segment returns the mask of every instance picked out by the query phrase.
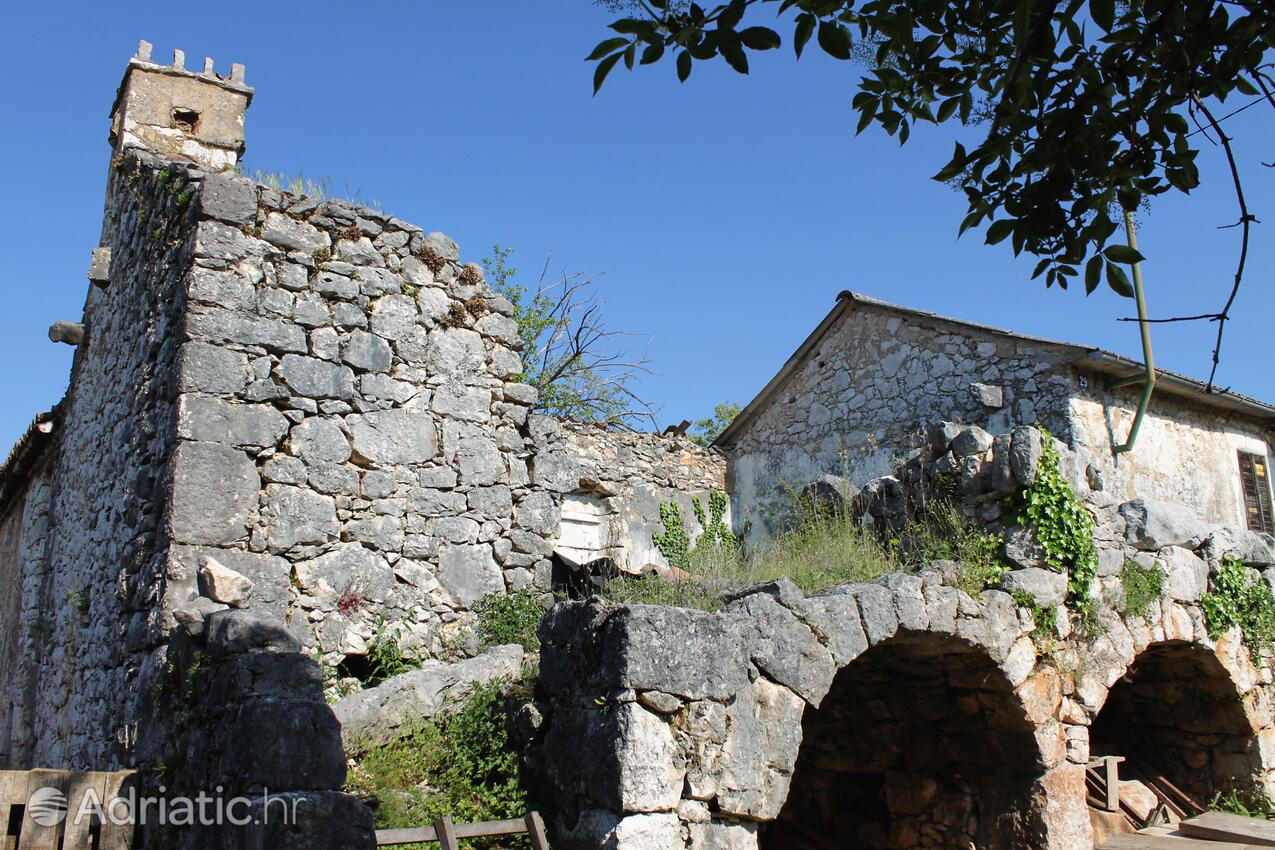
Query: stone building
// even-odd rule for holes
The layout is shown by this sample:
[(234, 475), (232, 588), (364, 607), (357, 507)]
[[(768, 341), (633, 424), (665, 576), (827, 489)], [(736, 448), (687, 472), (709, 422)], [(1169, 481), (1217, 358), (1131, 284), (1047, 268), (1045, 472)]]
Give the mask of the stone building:
[(688, 500), (724, 488), (724, 459), (684, 438), (621, 434), (535, 414), (536, 390), (510, 380), (522, 372), (513, 306), (486, 286), (480, 265), (462, 262), (454, 241), (382, 212), (337, 200), (298, 196), (245, 179), (233, 169), (244, 146), (244, 112), (253, 94), (239, 65), (222, 78), (208, 59), (201, 71), (154, 62), (145, 42), (126, 70), (111, 117), (111, 154), (101, 239), (93, 254), (83, 318), (53, 326), (50, 338), (77, 346), (68, 392), (57, 408), (39, 417), (0, 469), (0, 767), (144, 768), (170, 787), (295, 792), (342, 824), (326, 846), (364, 846), (368, 814), (339, 793), (345, 769), (337, 721), (324, 699), (325, 671), (355, 666), (384, 628), (416, 659), (461, 658), (476, 652), (474, 605), (487, 594), (551, 589), (556, 567), (600, 560), (634, 572), (661, 565), (648, 536), (662, 500)]
[(1112, 381), (1142, 373), (1143, 365), (1093, 347), (1032, 337), (882, 302), (859, 293), (841, 292), (833, 309), (715, 443), (730, 456), (730, 489), (738, 523), (748, 528), (752, 540), (765, 536), (783, 510), (786, 490), (799, 488), (822, 475), (845, 475), (855, 486), (887, 473), (898, 459), (925, 441), (919, 425), (943, 419), (982, 426), (995, 433), (1039, 422), (1085, 457), (1088, 483), (1121, 501), (1137, 496), (1168, 500), (1191, 507), (1212, 522), (1272, 532), (1270, 458), (1275, 440), (1275, 407), (1226, 390), (1207, 391), (1200, 382), (1162, 370), (1134, 450), (1115, 456), (1111, 447), (1125, 443), (1138, 404), (1140, 387), (1108, 388)]

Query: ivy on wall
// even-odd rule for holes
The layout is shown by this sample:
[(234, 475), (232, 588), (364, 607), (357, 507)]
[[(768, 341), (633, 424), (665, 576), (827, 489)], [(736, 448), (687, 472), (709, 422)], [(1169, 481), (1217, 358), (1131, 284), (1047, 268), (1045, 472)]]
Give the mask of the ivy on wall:
[(689, 571), (698, 551), (703, 547), (735, 546), (738, 540), (724, 519), (729, 503), (729, 498), (725, 492), (709, 491), (707, 511), (699, 497), (691, 499), (695, 516), (703, 530), (693, 548), (681, 510), (675, 500), (660, 503), (660, 518), (663, 531), (653, 533), (652, 538), (654, 544), (672, 568)]
[(1233, 557), (1223, 558), (1218, 570), (1210, 579), (1210, 590), (1201, 597), (1201, 605), (1210, 636), (1216, 639), (1232, 627), (1238, 627), (1251, 652), (1255, 654), (1271, 648), (1275, 637), (1275, 597), (1270, 586), (1258, 573)]

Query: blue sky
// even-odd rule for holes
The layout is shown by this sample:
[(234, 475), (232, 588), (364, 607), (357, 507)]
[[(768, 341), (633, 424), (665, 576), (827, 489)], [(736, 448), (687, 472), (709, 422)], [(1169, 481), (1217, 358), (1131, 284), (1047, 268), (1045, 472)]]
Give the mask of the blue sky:
[[(193, 65), (212, 55), (220, 72), (241, 61), (258, 93), (247, 118), (247, 168), (324, 178), (412, 222), (456, 237), (465, 259), (480, 260), (495, 242), (513, 249), (517, 264), (531, 275), (550, 257), (552, 269), (594, 273), (612, 326), (637, 334), (656, 371), (641, 388), (661, 409), (660, 424), (706, 415), (719, 399), (750, 400), (845, 289), (1023, 332), (1089, 343), (1137, 356), (1137, 326), (1115, 322), (1133, 306), (1109, 292), (1049, 291), (1029, 278), (1033, 263), (972, 233), (956, 240), (963, 199), (929, 178), (946, 160), (955, 137), (949, 128), (922, 128), (904, 148), (875, 130), (853, 137), (856, 70), (811, 53), (798, 64), (788, 48), (755, 58), (747, 79), (722, 66), (698, 65), (688, 84), (677, 84), (671, 65), (614, 73), (599, 97), (591, 97), (591, 67), (581, 60), (605, 34), (606, 14), (585, 0), (421, 0), (409, 3), (117, 3), (8, 3), (0, 48), (0, 77), (8, 83), (0, 154), (7, 165), (6, 200), (0, 207), (0, 282), (5, 292), (0, 443), (6, 447), (65, 390), (72, 350), (46, 340), (49, 323), (81, 317), (90, 250), (97, 242), (108, 157), (107, 114), (126, 59), (144, 37), (165, 62), (177, 46)], [(1200, 158), (1205, 185), (1191, 196), (1159, 201), (1141, 223), (1148, 298), (1153, 316), (1217, 310), (1233, 273), (1239, 231), (1215, 229), (1237, 217), (1221, 156), (1209, 149)], [(1267, 400), (1275, 400), (1270, 338), (1275, 310), (1275, 171), (1255, 164), (1273, 158), (1270, 111), (1259, 106), (1228, 121), (1244, 163), (1251, 208), (1270, 222), (1256, 229), (1247, 278), (1228, 331), (1218, 383)], [(1206, 377), (1213, 325), (1183, 324), (1155, 328), (1157, 364)]]

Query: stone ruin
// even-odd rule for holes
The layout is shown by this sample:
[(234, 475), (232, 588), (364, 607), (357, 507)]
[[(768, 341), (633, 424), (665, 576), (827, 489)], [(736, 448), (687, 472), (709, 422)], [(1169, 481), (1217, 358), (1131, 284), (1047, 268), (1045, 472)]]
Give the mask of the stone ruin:
[[(1200, 604), (1210, 572), (1231, 556), (1275, 579), (1275, 542), (1267, 535), (1209, 525), (1178, 505), (1142, 500), (1115, 505), (1099, 491), (1088, 491), (1084, 505), (1097, 516), (1098, 573), (1091, 594), (1099, 603), (1101, 632), (1092, 638), (1073, 632), (1067, 616), (1058, 616), (1058, 637), (1042, 640), (1033, 611), (1009, 591), (1027, 592), (1041, 608), (1063, 604), (1067, 585), (1007, 528), (1008, 551), (1021, 561), (998, 588), (973, 596), (952, 586), (957, 564), (937, 560), (871, 583), (850, 583), (807, 596), (786, 579), (740, 591), (718, 612), (607, 603), (597, 599), (556, 605), (543, 623), (535, 767), (558, 818), (558, 847), (573, 848), (778, 850), (814, 846), (1078, 850), (1094, 846), (1094, 827), (1111, 827), (1087, 808), (1085, 768), (1098, 755), (1136, 755), (1200, 801), (1232, 788), (1275, 790), (1275, 734), (1270, 653), (1252, 654), (1235, 628), (1211, 638)], [(931, 429), (932, 445), (906, 459), (895, 475), (869, 482), (849, 503), (888, 528), (922, 481), (958, 471), (959, 504), (997, 529), (999, 499), (1033, 481), (1044, 435), (1024, 427), (1000, 436), (945, 423)], [(1121, 612), (1120, 571), (1127, 559), (1163, 573), (1164, 593), (1143, 616)], [(1084, 460), (1059, 444), (1062, 469), (1083, 493)]]
[[(280, 793), (300, 806), (300, 822), (147, 834), (151, 847), (371, 848), (369, 811), (342, 791), (348, 749), (381, 741), (477, 681), (515, 674), (527, 660), (518, 646), (477, 653), (474, 605), (487, 594), (551, 590), (600, 571), (640, 573), (668, 566), (651, 541), (662, 502), (677, 501), (696, 535), (691, 499), (728, 489), (726, 458), (680, 437), (612, 432), (534, 414), (535, 390), (511, 380), (522, 371), (512, 310), (449, 238), (369, 208), (286, 193), (235, 174), (251, 92), (238, 65), (228, 76), (152, 62), (147, 44), (130, 63), (113, 113), (106, 207), (82, 322), (58, 322), (50, 337), (77, 347), (69, 392), (18, 444), (0, 474), (0, 682), (0, 760), (6, 767), (141, 768), (152, 788)], [(1093, 832), (1085, 803), (1084, 766), (1095, 753), (1154, 753), (1175, 781), (1199, 796), (1252, 780), (1270, 789), (1275, 759), (1268, 661), (1256, 662), (1235, 631), (1211, 639), (1199, 605), (1211, 570), (1228, 554), (1261, 569), (1275, 563), (1269, 537), (1206, 525), (1185, 508), (1147, 499), (1115, 504), (1087, 479), (1084, 458), (1060, 444), (1064, 471), (1097, 519), (1097, 598), (1115, 600), (1125, 559), (1164, 571), (1166, 594), (1143, 619), (1103, 607), (1103, 635), (1083, 640), (1061, 616), (1058, 642), (1038, 646), (1034, 616), (1009, 591), (1057, 606), (1066, 590), (1025, 537), (1002, 525), (997, 500), (1030, 481), (1044, 438), (1032, 428), (1000, 434), (943, 424), (891, 475), (858, 488), (827, 478), (818, 486), (884, 529), (899, 521), (936, 475), (953, 482), (972, 518), (1005, 535), (1020, 569), (977, 598), (953, 587), (953, 563), (925, 562), (912, 572), (805, 596), (786, 580), (735, 593), (721, 612), (563, 601), (543, 620), (538, 697), (521, 715), (528, 767), (560, 848), (789, 848), (815, 832), (836, 844), (870, 847), (1090, 848)], [(422, 667), (330, 706), (331, 670), (357, 666), (385, 621)]]

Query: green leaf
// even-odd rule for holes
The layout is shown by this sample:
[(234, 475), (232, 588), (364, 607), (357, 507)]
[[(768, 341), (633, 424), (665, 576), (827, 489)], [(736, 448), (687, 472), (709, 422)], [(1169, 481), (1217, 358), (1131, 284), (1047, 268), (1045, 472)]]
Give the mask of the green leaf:
[(1164, 122), (1166, 129), (1172, 132), (1181, 134), (1188, 132), (1189, 126), (1185, 118), (1176, 113), (1169, 112), (1164, 115)]
[(1118, 294), (1124, 297), (1131, 298), (1136, 296), (1132, 285), (1126, 274), (1120, 266), (1108, 261), (1105, 265), (1106, 271), (1106, 277), (1109, 287)]
[(1102, 253), (1108, 261), (1114, 263), (1122, 263), (1131, 265), (1143, 261), (1145, 258), (1135, 249), (1126, 245), (1109, 245)]
[(626, 38), (620, 37), (615, 37), (604, 40), (596, 46), (590, 55), (586, 57), (586, 61), (595, 61), (627, 45), (630, 41)]
[(593, 93), (597, 94), (610, 71), (623, 56), (623, 52), (617, 52), (600, 61), (595, 71)]
[(1101, 280), (1103, 261), (1103, 256), (1096, 254), (1086, 263), (1085, 272), (1085, 289), (1087, 295), (1095, 291)]
[(852, 43), (847, 29), (838, 23), (831, 21), (821, 21), (819, 24), (817, 40), (823, 50), (835, 59), (846, 60), (850, 59)]
[(652, 64), (658, 61), (663, 55), (665, 51), (665, 46), (663, 41), (657, 41), (648, 45), (645, 49), (640, 60), (640, 64), (645, 65)]
[(739, 39), (749, 48), (755, 50), (766, 50), (778, 48), (781, 44), (781, 37), (774, 31), (765, 27), (756, 26), (747, 28), (739, 32)]
[(749, 70), (746, 54), (738, 40), (733, 38), (721, 38), (719, 44), (719, 50), (722, 56), (729, 65), (740, 74), (747, 75)]
[(937, 122), (942, 123), (948, 120), (959, 106), (961, 101), (961, 96), (956, 96), (943, 101), (940, 105), (937, 114)]
[(677, 55), (676, 64), (676, 68), (678, 77), (680, 82), (685, 82), (688, 78), (691, 72), (692, 66), (692, 57), (688, 51), (684, 50)]
[(799, 59), (803, 50), (814, 32), (816, 22), (815, 15), (808, 13), (798, 16), (794, 34), (794, 52)]
[(1257, 89), (1249, 80), (1239, 75), (1235, 80), (1235, 86), (1241, 93), (1246, 95), (1255, 96), (1259, 94)]
[(1003, 219), (995, 222), (989, 226), (986, 235), (986, 244), (991, 245), (997, 244), (1005, 239), (1013, 230), (1017, 222), (1015, 219)]
[(1114, 0), (1090, 0), (1089, 5), (1090, 14), (1094, 21), (1105, 32), (1110, 32), (1114, 26), (1115, 10)]

